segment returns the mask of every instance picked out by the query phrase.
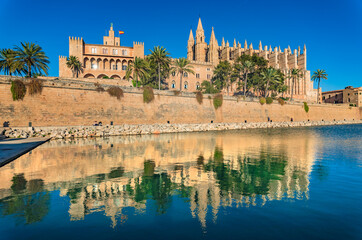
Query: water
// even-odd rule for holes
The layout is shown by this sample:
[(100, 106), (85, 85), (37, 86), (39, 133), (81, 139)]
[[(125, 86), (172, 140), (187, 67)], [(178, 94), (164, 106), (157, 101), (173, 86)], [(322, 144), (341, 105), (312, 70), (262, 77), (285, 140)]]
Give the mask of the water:
[(70, 141), (53, 141), (45, 144), (0, 169), (0, 239), (221, 239), (362, 239), (362, 124), (324, 127), (178, 134), (143, 136), (117, 137), (105, 139), (82, 139)]

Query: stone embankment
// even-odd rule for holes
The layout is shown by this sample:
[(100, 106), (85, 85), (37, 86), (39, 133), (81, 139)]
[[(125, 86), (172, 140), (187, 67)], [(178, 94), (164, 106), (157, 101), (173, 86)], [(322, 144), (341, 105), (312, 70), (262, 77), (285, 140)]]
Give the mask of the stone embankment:
[(74, 138), (101, 137), (112, 136), (121, 136), (132, 135), (153, 134), (170, 133), (191, 132), (217, 131), (230, 130), (252, 129), (265, 128), (278, 128), (301, 127), (316, 126), (331, 125), (354, 124), (361, 124), (362, 120), (347, 121), (313, 121), (291, 122), (264, 122), (242, 123), (220, 123), (198, 124), (164, 124), (142, 125), (126, 125), (128, 124), (112, 126), (111, 125), (101, 126), (89, 126), (57, 127), (13, 128), (3, 129), (2, 134), (8, 138), (18, 138), (41, 137), (49, 137), (53, 139)]

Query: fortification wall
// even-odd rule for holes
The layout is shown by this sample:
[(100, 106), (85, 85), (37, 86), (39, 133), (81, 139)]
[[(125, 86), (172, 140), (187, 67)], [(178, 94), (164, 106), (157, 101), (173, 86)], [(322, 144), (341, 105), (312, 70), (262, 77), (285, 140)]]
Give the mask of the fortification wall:
[(197, 123), (224, 122), (228, 123), (239, 122), (265, 122), (269, 118), (274, 122), (281, 122), (290, 121), (292, 117), (294, 121), (323, 121), (360, 119), (362, 111), (358, 108), (354, 107), (330, 105), (310, 105), (308, 114), (304, 109), (302, 103), (281, 105), (277, 103), (261, 105), (257, 102), (238, 101), (234, 98), (225, 98), (222, 107), (215, 110), (211, 99), (205, 96), (201, 106), (192, 93), (185, 96), (174, 96), (172, 92), (164, 91), (155, 91), (155, 100), (148, 104), (143, 102), (142, 90), (125, 90), (124, 97), (119, 100), (110, 96), (107, 92), (99, 93), (88, 86), (69, 88), (55, 86), (44, 87), (40, 95), (31, 96), (27, 94), (23, 101), (12, 101), (9, 83), (0, 82), (0, 125), (5, 121), (9, 121), (11, 127), (28, 126), (28, 122), (32, 122), (33, 126), (60, 126), (91, 125), (96, 121), (100, 121), (104, 124), (109, 124), (111, 120), (116, 124), (140, 124), (171, 123)]

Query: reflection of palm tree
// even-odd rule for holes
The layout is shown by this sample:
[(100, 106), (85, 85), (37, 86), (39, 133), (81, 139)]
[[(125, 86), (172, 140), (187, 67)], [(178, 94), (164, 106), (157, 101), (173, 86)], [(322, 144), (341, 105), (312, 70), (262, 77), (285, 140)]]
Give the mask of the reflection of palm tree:
[[(37, 179), (27, 182), (23, 174), (13, 176), (13, 184), (11, 188), (13, 191), (13, 195), (5, 200), (0, 200), (0, 207), (2, 215), (14, 215), (19, 223), (25, 221), (25, 224), (30, 224), (41, 221), (49, 212), (50, 198), (49, 192), (43, 192), (43, 182), (41, 179)], [(25, 188), (28, 184), (28, 189)]]

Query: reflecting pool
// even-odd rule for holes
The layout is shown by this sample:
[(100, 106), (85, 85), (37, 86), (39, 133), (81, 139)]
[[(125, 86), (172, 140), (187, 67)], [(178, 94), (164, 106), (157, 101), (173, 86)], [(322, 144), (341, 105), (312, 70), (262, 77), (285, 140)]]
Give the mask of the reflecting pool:
[(362, 239), (362, 125), (345, 125), (308, 128), (248, 130), (239, 131), (173, 134), (51, 141), (41, 146), (0, 169), (0, 239), (217, 239), (277, 239)]

